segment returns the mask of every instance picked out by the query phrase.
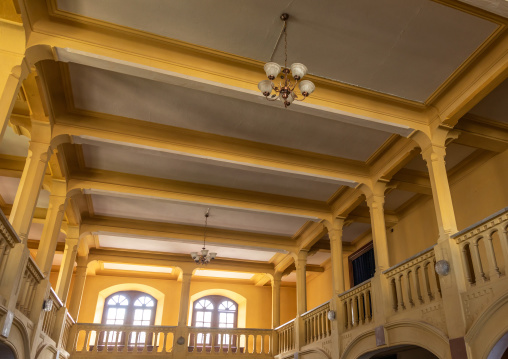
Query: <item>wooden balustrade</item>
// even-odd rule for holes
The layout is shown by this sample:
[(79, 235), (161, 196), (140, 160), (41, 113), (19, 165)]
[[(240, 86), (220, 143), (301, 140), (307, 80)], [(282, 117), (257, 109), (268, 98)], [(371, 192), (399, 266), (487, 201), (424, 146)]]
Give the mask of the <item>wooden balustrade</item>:
[(272, 336), (273, 330), (269, 329), (226, 328), (207, 328), (189, 327), (188, 347), (189, 353), (197, 353), (202, 354), (211, 353), (219, 353), (222, 355), (232, 354), (237, 355), (247, 355), (251, 356), (255, 354), (268, 357), (272, 357)]
[(508, 263), (508, 207), (465, 229), (452, 236), (460, 247), (464, 273), (468, 287), (472, 287), (480, 283), (492, 281), (506, 274), (506, 266)]
[(295, 327), (294, 323), (295, 321), (294, 319), (276, 328), (275, 329), (275, 335), (278, 335), (278, 346), (277, 350), (278, 354), (284, 353), (295, 349)]
[(45, 312), (42, 327), (42, 331), (51, 338), (56, 339), (54, 338), (55, 332), (54, 334), (55, 324), (58, 312), (63, 306), (63, 304), (60, 300), (57, 295), (51, 287), (50, 289), (49, 300), (53, 303), (50, 310)]
[(44, 277), (42, 273), (37, 266), (33, 259), (29, 257), (20, 285), (20, 289), (16, 304), (16, 308), (26, 316), (29, 317), (34, 299), (37, 287), (40, 283)]
[(371, 279), (362, 283), (339, 295), (339, 299), (344, 310), (343, 319), (345, 330), (349, 330), (360, 325), (371, 323), (373, 317), (372, 312), (372, 298)]
[(78, 323), (76, 329), (71, 348), (71, 355), (74, 353), (92, 353), (107, 352), (127, 354), (166, 354), (172, 352), (174, 336), (177, 327), (171, 326), (144, 326), (122, 325), (90, 324), (86, 324)]
[(61, 342), (61, 346), (63, 349), (67, 349), (68, 347), (71, 331), (72, 325), (76, 324), (74, 320), (71, 315), (67, 312), (66, 311), (65, 320), (65, 321), (63, 325), (63, 330)]
[(436, 261), (433, 246), (382, 272), (384, 273), (390, 286), (392, 307), (394, 311), (399, 311), (409, 309), (441, 298), (441, 291), (439, 279), (434, 269)]
[(14, 246), (15, 244), (20, 243), (20, 240), (13, 229), (5, 216), (0, 209), (0, 283), (4, 274), (8, 256), (10, 251)]
[(330, 303), (329, 301), (305, 313), (301, 316), (303, 320), (304, 326), (304, 335), (305, 345), (310, 344), (319, 340), (329, 337), (331, 334), (331, 323), (328, 318), (328, 313), (330, 309)]

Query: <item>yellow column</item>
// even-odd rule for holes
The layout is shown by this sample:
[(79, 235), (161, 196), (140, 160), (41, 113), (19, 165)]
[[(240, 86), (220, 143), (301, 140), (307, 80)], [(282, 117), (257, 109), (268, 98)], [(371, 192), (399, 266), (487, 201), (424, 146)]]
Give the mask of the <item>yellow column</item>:
[(74, 284), (70, 299), (69, 308), (69, 313), (76, 322), (78, 319), (79, 312), (86, 279), (87, 272), (88, 256), (77, 256), (77, 264), (74, 281)]
[(63, 303), (66, 303), (71, 280), (72, 276), (78, 248), (79, 242), (79, 227), (75, 226), (69, 226), (67, 232), (67, 236), (65, 242), (65, 247), (62, 262), (60, 267), (59, 274), (56, 287), (56, 293)]
[(331, 258), (332, 265), (333, 283), (333, 289), (334, 297), (340, 293), (344, 292), (345, 288), (344, 279), (343, 263), (342, 240), (342, 234), (344, 222), (344, 218), (335, 218), (327, 227), (330, 240)]
[(366, 194), (366, 199), (370, 212), (374, 252), (375, 256), (376, 274), (380, 274), (385, 270), (389, 268), (389, 258), (386, 231), (386, 227), (384, 215), (384, 197), (385, 183), (377, 182), (371, 192)]
[(446, 150), (444, 145), (429, 144), (428, 146), (422, 149), (422, 158), (426, 161), (433, 194), (433, 199), (440, 235), (439, 241), (445, 241), (453, 234), (457, 232), (457, 228), (450, 190), (445, 164), (445, 160)]
[(272, 328), (277, 328), (280, 324), (280, 292), (282, 272), (275, 272), (273, 277), (271, 281), (272, 287)]
[(23, 172), (10, 215), (9, 220), (22, 242), (26, 243), (27, 238), (30, 227), (44, 176), (50, 155), (49, 150), (49, 144), (31, 141)]
[(24, 61), (25, 43), (25, 32), (22, 24), (3, 19), (0, 19), (0, 31), (2, 40), (0, 42), (0, 142), (1, 142), (11, 114), (22, 81), (30, 70)]
[(296, 263), (295, 262), (297, 280), (296, 284), (297, 294), (297, 312), (298, 316), (305, 313), (307, 311), (306, 288), (306, 270), (307, 258), (308, 250), (300, 250), (297, 256)]
[(39, 267), (45, 276), (49, 275), (51, 268), (62, 223), (67, 202), (66, 191), (67, 186), (65, 180), (53, 180), (51, 186), (51, 193), (47, 212), (42, 234), (37, 253), (36, 262)]
[(190, 293), (190, 286), (191, 282), (192, 272), (188, 272), (184, 271), (182, 274), (182, 281), (180, 301), (179, 318), (178, 322), (178, 326), (182, 327), (187, 326), (187, 321), (189, 309)]

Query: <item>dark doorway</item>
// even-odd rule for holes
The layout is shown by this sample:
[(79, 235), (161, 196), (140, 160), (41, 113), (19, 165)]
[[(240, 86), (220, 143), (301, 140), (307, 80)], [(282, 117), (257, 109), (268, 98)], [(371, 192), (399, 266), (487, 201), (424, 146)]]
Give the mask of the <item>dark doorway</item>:
[(352, 254), (348, 257), (350, 277), (350, 282), (351, 288), (373, 277), (375, 272), (375, 264), (373, 244), (371, 241), (370, 243), (360, 249)]

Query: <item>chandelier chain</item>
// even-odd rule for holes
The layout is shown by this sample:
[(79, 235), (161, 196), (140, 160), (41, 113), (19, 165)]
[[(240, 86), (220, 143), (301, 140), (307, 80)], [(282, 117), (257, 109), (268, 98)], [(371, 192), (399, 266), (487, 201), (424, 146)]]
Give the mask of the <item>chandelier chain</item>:
[(205, 223), (204, 232), (203, 245), (203, 249), (205, 249), (206, 243), (207, 227), (207, 223), (209, 215), (209, 213), (210, 209), (208, 208), (206, 213), (205, 214)]

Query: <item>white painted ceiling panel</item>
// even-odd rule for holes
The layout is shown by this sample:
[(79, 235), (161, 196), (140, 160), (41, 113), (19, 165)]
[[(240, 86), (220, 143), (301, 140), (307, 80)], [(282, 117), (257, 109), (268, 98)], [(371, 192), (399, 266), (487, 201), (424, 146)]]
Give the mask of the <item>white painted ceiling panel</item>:
[(104, 269), (114, 270), (129, 271), (147, 272), (156, 273), (168, 273), (166, 274), (172, 273), (173, 269), (169, 267), (151, 266), (139, 265), (119, 263), (109, 263), (105, 262), (103, 265)]
[(351, 242), (353, 241), (361, 235), (363, 234), (371, 228), (370, 224), (357, 222), (354, 222), (348, 226), (344, 227), (342, 240), (345, 242)]
[[(201, 250), (202, 244), (198, 243), (192, 244), (188, 242), (178, 241), (178, 239), (160, 239), (140, 237), (132, 237), (115, 235), (99, 234), (99, 242), (101, 248), (108, 248), (134, 250), (137, 251), (141, 250), (145, 251), (162, 252), (178, 254), (189, 254), (190, 259), (190, 252)], [(260, 261), (267, 262), (277, 253), (275, 252), (256, 250), (245, 248), (234, 248), (210, 243), (205, 247), (211, 252), (217, 252), (217, 259), (224, 258), (244, 260)]]
[[(142, 197), (119, 197), (93, 194), (92, 198), (94, 211), (96, 215), (151, 221), (202, 226), (204, 225), (204, 215), (208, 206)], [(295, 233), (306, 223), (308, 219), (299, 217), (226, 208), (220, 207), (211, 207), (208, 223), (209, 227), (279, 235), (291, 236)]]
[(469, 112), (473, 114), (489, 120), (497, 121), (503, 123), (508, 124), (508, 80), (506, 80), (502, 83), (491, 92)]
[(29, 139), (24, 136), (17, 135), (11, 127), (7, 126), (3, 139), (0, 142), (0, 154), (4, 154), (14, 156), (27, 157), (28, 153), (29, 143)]
[[(20, 182), (20, 178), (0, 176), (0, 194), (4, 200), (8, 204), (13, 204), (15, 199), (16, 193)], [(44, 189), (40, 189), (38, 200), (36, 206), (39, 208), (48, 208), (49, 204), (49, 200), (50, 192)]]
[(91, 142), (95, 145), (84, 144), (82, 147), (86, 166), (92, 168), (175, 180), (217, 186), (311, 199), (325, 201), (343, 184), (348, 184), (339, 182), (331, 183), (309, 178), (306, 179), (289, 174), (266, 173), (250, 167), (236, 168), (226, 167), (224, 163), (171, 154), (163, 152), (153, 151), (128, 146), (110, 145), (100, 145), (100, 142)]
[(415, 193), (396, 189), (392, 191), (385, 197), (385, 209), (388, 210), (395, 210), (415, 195)]
[[(291, 18), (288, 27), (288, 61), (305, 63), (312, 74), (422, 102), (426, 100), (479, 46), (496, 29), (496, 25), (486, 20), (433, 1), (425, 0), (389, 0), (367, 1), (328, 0), (319, 2), (300, 0), (271, 1), (267, 0), (250, 1), (244, 0), (200, 1), (152, 0), (148, 2), (141, 0), (58, 0), (58, 7), (63, 10), (222, 51), (262, 61), (269, 61), (282, 25), (279, 16), (282, 12), (290, 12)], [(282, 45), (274, 56), (274, 61), (282, 61)]]
[(329, 252), (319, 251), (313, 255), (308, 257), (307, 259), (307, 263), (309, 264), (316, 265), (320, 265), (322, 264), (330, 258), (330, 254)]
[(390, 137), (390, 133), (375, 129), (293, 111), (278, 107), (267, 106), (267, 101), (260, 96), (257, 102), (252, 102), (131, 76), (81, 65), (69, 63), (75, 107), (82, 109), (204, 132), (335, 156), (364, 161)]
[(247, 280), (252, 278), (254, 274), (253, 273), (235, 272), (224, 271), (208, 270), (203, 270), (199, 269), (195, 271), (194, 271), (193, 275), (195, 276), (206, 277), (225, 278), (234, 279), (245, 279)]

